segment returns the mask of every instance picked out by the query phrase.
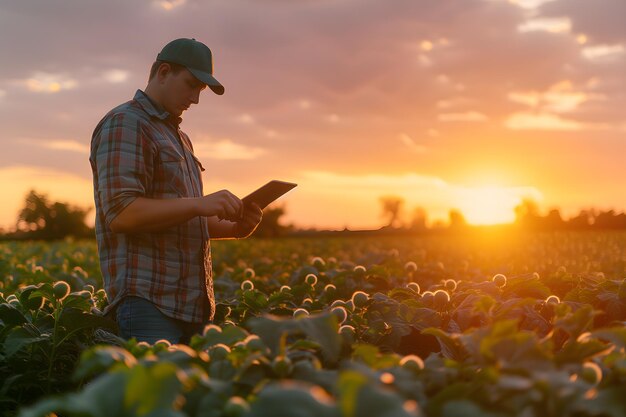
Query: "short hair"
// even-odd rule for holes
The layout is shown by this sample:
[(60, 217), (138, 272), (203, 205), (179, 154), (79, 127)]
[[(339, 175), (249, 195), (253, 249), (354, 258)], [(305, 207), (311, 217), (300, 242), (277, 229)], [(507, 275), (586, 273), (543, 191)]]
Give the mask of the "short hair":
[(165, 63), (169, 64), (171, 68), (174, 75), (178, 74), (181, 70), (182, 71), (185, 67), (179, 64), (174, 63), (165, 61), (157, 60), (152, 64), (151, 70), (150, 68), (149, 80), (151, 80), (156, 74), (160, 66)]

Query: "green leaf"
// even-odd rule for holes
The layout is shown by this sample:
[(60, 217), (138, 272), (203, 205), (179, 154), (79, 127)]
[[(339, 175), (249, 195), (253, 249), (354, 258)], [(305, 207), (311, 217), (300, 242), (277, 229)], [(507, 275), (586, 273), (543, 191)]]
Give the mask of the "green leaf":
[(293, 295), (290, 293), (286, 291), (277, 291), (273, 293), (268, 297), (268, 306), (275, 306), (291, 300), (293, 299)]
[(126, 410), (132, 411), (137, 415), (144, 416), (162, 409), (171, 409), (174, 402), (181, 393), (182, 387), (182, 383), (177, 375), (178, 369), (174, 364), (167, 362), (160, 362), (147, 366), (135, 366), (129, 370), (129, 379), (125, 389), (124, 406)]
[(221, 328), (222, 332), (211, 332), (198, 337), (194, 337), (194, 342), (191, 346), (195, 349), (206, 349), (217, 344), (223, 344), (230, 346), (246, 338), (249, 334), (246, 330), (238, 326), (226, 325)]
[(66, 298), (62, 300), (62, 304), (64, 309), (74, 309), (86, 312), (90, 311), (92, 305), (89, 299), (83, 298), (82, 296), (75, 293), (70, 293)]
[(618, 348), (626, 348), (626, 327), (613, 327), (611, 328), (599, 329), (591, 332), (591, 337), (592, 337), (608, 341), (615, 345)]
[(35, 327), (26, 325), (12, 329), (7, 336), (4, 342), (4, 352), (7, 358), (9, 358), (28, 345), (50, 339), (50, 334), (39, 334)]
[(489, 413), (482, 409), (477, 405), (468, 400), (455, 400), (444, 404), (442, 409), (441, 417), (456, 417), (460, 416), (467, 417), (492, 417), (497, 415)]
[(626, 416), (626, 401), (623, 400), (626, 396), (626, 388), (623, 384), (617, 386), (609, 387), (598, 391), (596, 395), (592, 399), (586, 400), (580, 400), (578, 408), (585, 410), (590, 415), (598, 416), (621, 417)]
[(570, 312), (556, 320), (554, 327), (562, 329), (570, 335), (572, 339), (576, 339), (583, 333), (592, 329), (593, 325), (594, 316), (600, 313), (594, 310), (591, 305), (585, 305), (574, 312)]
[(459, 361), (463, 361), (468, 355), (468, 353), (458, 337), (459, 335), (449, 334), (438, 328), (427, 328), (422, 331), (422, 334), (431, 335), (436, 337), (442, 349), (442, 353), (445, 357)]
[(8, 303), (0, 304), (0, 319), (4, 324), (5, 326), (10, 327), (20, 325), (27, 322), (27, 320), (23, 313), (14, 306)]
[(84, 351), (81, 355), (80, 361), (75, 372), (74, 379), (81, 379), (93, 376), (97, 374), (108, 370), (116, 365), (129, 368), (137, 364), (137, 359), (129, 352), (122, 348), (114, 346), (96, 346), (88, 350)]
[(122, 406), (124, 402), (124, 396), (126, 384), (128, 380), (128, 372), (126, 370), (105, 374), (86, 386), (84, 390), (78, 393), (45, 399), (31, 407), (22, 409), (18, 417), (47, 417), (50, 413), (54, 413), (62, 415), (72, 415), (96, 417), (125, 416), (129, 416), (129, 413), (125, 413)]
[(355, 370), (348, 370), (341, 373), (338, 384), (340, 406), (343, 416), (350, 417), (408, 417), (415, 416), (414, 410), (408, 410), (404, 408), (405, 400), (396, 393), (384, 387), (377, 380), (373, 380)]
[(249, 290), (243, 292), (243, 303), (255, 310), (260, 310), (265, 308), (268, 304), (268, 300), (265, 294), (257, 290)]
[(398, 365), (399, 360), (397, 355), (393, 354), (382, 354), (377, 346), (366, 344), (357, 344), (353, 346), (353, 351), (352, 356), (354, 360), (359, 360), (366, 364), (373, 369), (383, 369), (392, 367)]
[(340, 417), (341, 415), (338, 408), (325, 392), (324, 390), (314, 385), (293, 381), (286, 381), (278, 384), (269, 385), (262, 389), (257, 398), (251, 405), (251, 412), (245, 417), (265, 417), (269, 416), (292, 417)]
[(341, 347), (341, 338), (338, 332), (338, 325), (336, 317), (330, 313), (320, 313), (297, 319), (291, 318), (285, 318), (269, 315), (253, 318), (248, 321), (248, 325), (254, 333), (258, 335), (270, 349), (275, 356), (280, 353), (280, 340), (283, 334), (290, 334), (303, 333), (308, 337), (319, 344), (325, 359), (331, 362), (336, 362), (339, 358)]
[(341, 351), (341, 337), (338, 333), (338, 324), (336, 316), (330, 313), (324, 314), (316, 314), (300, 319), (295, 320), (307, 336), (320, 344), (322, 356), (328, 361), (334, 363), (339, 359), (339, 355)]
[(579, 364), (604, 353), (608, 353), (613, 347), (596, 339), (592, 339), (586, 342), (570, 341), (566, 342), (562, 348), (555, 356), (555, 362), (560, 364), (571, 363)]
[(364, 375), (356, 371), (349, 370), (341, 373), (338, 383), (338, 387), (340, 394), (340, 406), (343, 416), (348, 417), (354, 417), (356, 413), (359, 392), (368, 382), (368, 378)]
[(89, 329), (102, 328), (113, 331), (117, 331), (117, 326), (115, 322), (105, 317), (89, 313), (73, 308), (68, 308), (64, 306), (59, 319), (59, 324), (65, 328), (68, 333), (83, 329)]

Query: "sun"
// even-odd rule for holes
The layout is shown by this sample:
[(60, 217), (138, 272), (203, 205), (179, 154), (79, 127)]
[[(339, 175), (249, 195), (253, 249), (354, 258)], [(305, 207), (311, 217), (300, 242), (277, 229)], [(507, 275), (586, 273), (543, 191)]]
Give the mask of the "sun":
[(461, 193), (461, 198), (457, 205), (468, 223), (474, 225), (489, 225), (511, 223), (515, 220), (515, 207), (520, 204), (521, 200), (520, 195), (510, 188), (495, 186), (484, 186), (464, 189)]

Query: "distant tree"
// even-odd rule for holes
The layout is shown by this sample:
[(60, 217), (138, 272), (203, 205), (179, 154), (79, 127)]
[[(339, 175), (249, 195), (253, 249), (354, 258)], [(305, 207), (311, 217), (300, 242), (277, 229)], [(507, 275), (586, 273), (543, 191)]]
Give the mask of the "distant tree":
[(514, 208), (515, 215), (517, 224), (523, 227), (528, 227), (535, 228), (540, 226), (541, 217), (539, 214), (538, 204), (533, 200), (525, 197), (519, 205)]
[(394, 196), (384, 196), (379, 199), (382, 205), (382, 217), (387, 218), (388, 220), (387, 227), (394, 227), (398, 223), (400, 218), (400, 213), (405, 200), (400, 197)]
[(467, 227), (467, 222), (461, 211), (456, 209), (449, 210), (449, 228), (452, 230), (461, 230)]
[(410, 229), (414, 231), (423, 231), (427, 229), (427, 213), (425, 209), (421, 207), (416, 207), (413, 211), (410, 225)]
[(280, 218), (286, 213), (285, 206), (278, 206), (274, 207), (270, 207), (263, 210), (263, 216), (261, 222), (252, 236), (261, 237), (279, 237), (290, 231), (293, 227), (290, 225), (282, 225), (280, 222)]
[(547, 215), (543, 220), (544, 227), (551, 230), (564, 228), (565, 224), (560, 213), (560, 209), (554, 208), (549, 211)]
[(602, 212), (602, 211), (597, 214), (594, 221), (594, 228), (609, 229), (615, 229), (622, 228), (626, 227), (626, 215), (623, 213), (618, 214), (613, 210), (607, 210), (609, 211)]
[(575, 229), (588, 229), (591, 225), (594, 218), (592, 211), (586, 210), (581, 210), (577, 216), (570, 218), (567, 222), (568, 228)]
[(18, 215), (17, 228), (18, 233), (26, 238), (49, 239), (59, 239), (70, 235), (82, 237), (88, 235), (90, 231), (89, 227), (85, 223), (85, 218), (90, 210), (71, 206), (65, 203), (57, 202), (51, 203), (46, 195), (31, 190), (26, 197), (24, 206)]

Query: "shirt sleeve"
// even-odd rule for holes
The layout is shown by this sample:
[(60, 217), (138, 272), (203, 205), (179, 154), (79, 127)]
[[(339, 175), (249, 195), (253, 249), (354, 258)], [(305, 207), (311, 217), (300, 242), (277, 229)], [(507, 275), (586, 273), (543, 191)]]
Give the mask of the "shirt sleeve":
[(105, 119), (94, 136), (94, 145), (92, 149), (92, 157), (95, 163), (97, 179), (97, 194), (107, 226), (123, 210), (138, 197), (144, 196), (150, 192), (154, 171), (154, 157), (156, 153), (156, 146), (145, 133), (144, 124), (141, 119), (131, 113), (116, 113)]

